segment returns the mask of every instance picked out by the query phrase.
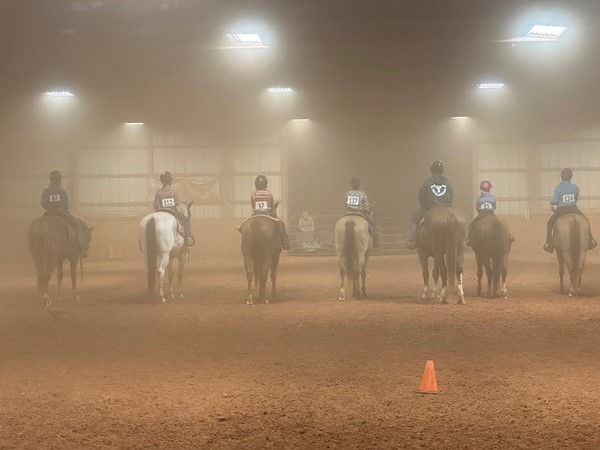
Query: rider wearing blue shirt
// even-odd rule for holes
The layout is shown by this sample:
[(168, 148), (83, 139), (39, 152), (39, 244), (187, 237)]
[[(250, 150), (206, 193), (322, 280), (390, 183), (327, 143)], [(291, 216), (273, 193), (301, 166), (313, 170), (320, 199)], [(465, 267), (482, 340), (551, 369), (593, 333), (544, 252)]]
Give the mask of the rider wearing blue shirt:
[(380, 244), (378, 233), (374, 218), (371, 212), (371, 205), (366, 193), (360, 189), (360, 180), (355, 177), (351, 179), (350, 184), (351, 189), (345, 193), (346, 208), (348, 213), (354, 213), (359, 214), (368, 221), (373, 241), (373, 248), (378, 248)]
[[(547, 222), (547, 231), (546, 242), (543, 248), (547, 252), (552, 253), (554, 249), (552, 242), (552, 233), (556, 220), (562, 215), (568, 213), (575, 213), (584, 215), (579, 209), (577, 205), (579, 194), (579, 187), (571, 182), (573, 174), (571, 168), (566, 168), (561, 171), (561, 182), (556, 186), (553, 197), (550, 203), (554, 212)], [(592, 236), (590, 227), (590, 238), (589, 251), (598, 245)]]
[[(61, 187), (62, 175), (60, 171), (54, 170), (49, 175), (50, 184), (44, 190), (41, 196), (40, 202), (41, 206), (45, 209), (48, 214), (56, 215), (64, 219), (75, 231), (76, 239), (82, 250), (86, 248), (85, 241), (81, 225), (81, 219), (73, 215), (69, 210), (69, 203), (68, 196), (65, 190)], [(85, 250), (81, 253), (85, 257)]]
[(434, 206), (452, 206), (453, 198), (453, 188), (447, 177), (443, 175), (444, 169), (442, 161), (434, 161), (431, 165), (430, 169), (431, 175), (422, 185), (419, 191), (418, 197), (420, 208), (411, 216), (409, 226), (409, 240), (406, 244), (407, 249), (414, 250), (416, 247), (416, 237), (418, 225), (430, 208)]
[(480, 184), (480, 194), (476, 201), (476, 208), (478, 215), (470, 222), (466, 245), (470, 247), (470, 239), (475, 223), (482, 217), (488, 215), (493, 214), (496, 209), (496, 198), (490, 191), (492, 187), (491, 181), (483, 180)]

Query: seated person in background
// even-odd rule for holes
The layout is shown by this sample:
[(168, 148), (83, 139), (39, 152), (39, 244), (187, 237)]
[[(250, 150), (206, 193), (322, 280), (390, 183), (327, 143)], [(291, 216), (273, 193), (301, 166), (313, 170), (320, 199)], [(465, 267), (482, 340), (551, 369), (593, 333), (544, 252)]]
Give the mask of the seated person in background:
[(195, 240), (191, 233), (191, 218), (179, 211), (176, 207), (180, 203), (177, 191), (172, 185), (173, 177), (169, 171), (165, 171), (160, 176), (160, 180), (163, 185), (155, 194), (153, 204), (154, 210), (167, 210), (174, 215), (177, 220), (183, 225), (184, 231), (185, 245), (190, 246), (194, 245)]
[[(267, 215), (271, 217), (277, 218), (277, 214), (274, 206), (275, 204), (273, 195), (269, 189), (267, 189), (268, 181), (265, 175), (261, 174), (255, 178), (255, 185), (256, 191), (251, 194), (251, 199), (252, 215)], [(279, 220), (279, 229), (282, 242), (282, 246), (283, 250), (289, 250), (291, 247), (288, 234), (283, 221)]]
[(351, 179), (350, 184), (351, 189), (345, 193), (346, 205), (347, 211), (350, 213), (357, 213), (364, 217), (368, 221), (373, 241), (373, 248), (378, 248), (380, 244), (378, 232), (374, 219), (371, 213), (371, 205), (366, 193), (360, 189), (360, 180), (355, 177)]
[(312, 233), (314, 230), (315, 225), (314, 224), (313, 218), (309, 215), (308, 211), (304, 210), (302, 213), (301, 217), (299, 219), (298, 225), (300, 232), (307, 233)]
[[(579, 193), (579, 187), (571, 182), (573, 174), (571, 168), (566, 168), (561, 171), (561, 182), (556, 186), (552, 200), (550, 202), (553, 213), (547, 223), (547, 231), (546, 242), (543, 248), (547, 252), (552, 253), (554, 249), (552, 242), (552, 234), (555, 222), (562, 215), (568, 213), (574, 213), (584, 215), (579, 209), (577, 204)], [(596, 247), (597, 243), (593, 238), (590, 226), (590, 234), (589, 239), (590, 243), (588, 249), (590, 250)]]

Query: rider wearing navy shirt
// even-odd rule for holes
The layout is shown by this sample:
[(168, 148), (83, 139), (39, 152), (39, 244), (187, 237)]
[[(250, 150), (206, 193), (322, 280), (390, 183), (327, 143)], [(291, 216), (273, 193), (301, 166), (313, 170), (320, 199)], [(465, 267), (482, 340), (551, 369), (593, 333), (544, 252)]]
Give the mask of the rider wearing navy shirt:
[(416, 247), (416, 237), (418, 225), (430, 208), (436, 206), (452, 206), (453, 198), (453, 188), (447, 177), (443, 174), (444, 168), (442, 161), (434, 161), (430, 168), (431, 176), (424, 181), (419, 191), (418, 197), (420, 208), (411, 216), (409, 226), (409, 240), (406, 244), (407, 249), (414, 250)]
[(56, 170), (49, 173), (49, 185), (44, 190), (41, 196), (40, 203), (43, 208), (49, 213), (62, 217), (75, 231), (76, 239), (80, 246), (83, 256), (85, 256), (85, 239), (81, 225), (81, 219), (73, 215), (69, 210), (69, 203), (68, 196), (65, 190), (61, 187), (62, 175), (60, 171)]
[(371, 205), (367, 196), (366, 192), (360, 189), (360, 180), (355, 177), (351, 179), (350, 184), (351, 189), (345, 193), (346, 208), (348, 213), (354, 213), (359, 214), (368, 221), (373, 241), (373, 248), (378, 248), (380, 245), (379, 236), (373, 215), (371, 213)]
[[(555, 188), (552, 200), (550, 202), (552, 208), (554, 212), (547, 222), (547, 231), (546, 242), (543, 248), (547, 252), (552, 253), (554, 249), (552, 242), (552, 233), (556, 220), (562, 215), (568, 213), (575, 213), (584, 215), (577, 206), (579, 194), (579, 187), (571, 182), (573, 173), (570, 168), (566, 168), (561, 171), (561, 181)], [(590, 250), (596, 247), (597, 243), (593, 238), (590, 227), (590, 243), (588, 249)]]

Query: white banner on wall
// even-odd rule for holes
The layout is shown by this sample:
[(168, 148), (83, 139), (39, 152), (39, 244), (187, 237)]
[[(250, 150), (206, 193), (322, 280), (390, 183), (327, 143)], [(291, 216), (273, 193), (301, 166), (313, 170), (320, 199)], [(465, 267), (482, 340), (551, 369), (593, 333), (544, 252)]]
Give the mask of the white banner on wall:
[[(172, 184), (178, 193), (180, 201), (189, 202), (193, 201), (196, 204), (204, 204), (221, 201), (221, 198), (218, 178), (206, 178), (188, 177), (176, 181)], [(152, 202), (156, 191), (162, 187), (162, 183), (156, 179), (149, 179), (150, 194), (149, 201)]]

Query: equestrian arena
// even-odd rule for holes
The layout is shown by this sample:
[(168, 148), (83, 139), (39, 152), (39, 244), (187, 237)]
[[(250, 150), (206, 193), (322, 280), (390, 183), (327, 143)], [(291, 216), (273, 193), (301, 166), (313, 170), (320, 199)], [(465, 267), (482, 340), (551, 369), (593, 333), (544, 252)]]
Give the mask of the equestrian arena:
[[(554, 448), (597, 448), (600, 395), (596, 387), (600, 362), (597, 336), (600, 325), (599, 255), (590, 251), (583, 279), (583, 295), (577, 299), (559, 294), (556, 258), (539, 250), (544, 221), (511, 223), (517, 239), (510, 254), (507, 299), (487, 299), (474, 297), (476, 279), (473, 253), (467, 250), (464, 269), (465, 305), (455, 305), (456, 296), (451, 292), (447, 306), (421, 300), (421, 269), (415, 254), (375, 256), (368, 262), (367, 299), (338, 301), (339, 274), (335, 256), (282, 256), (278, 276), (278, 301), (250, 306), (245, 304), (246, 283), (241, 256), (207, 262), (201, 253), (208, 239), (199, 237), (184, 278), (184, 298), (161, 303), (144, 295), (146, 276), (144, 261), (138, 257), (85, 261), (79, 301), (71, 300), (66, 281), (62, 299), (45, 309), (37, 297), (32, 264), (3, 264), (0, 312), (1, 379), (0, 438), (3, 448)], [(434, 360), (439, 394), (418, 394), (425, 360)], [(232, 228), (230, 239), (240, 239)], [(91, 242), (98, 248), (104, 244), (99, 240)]]

